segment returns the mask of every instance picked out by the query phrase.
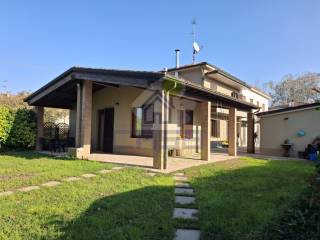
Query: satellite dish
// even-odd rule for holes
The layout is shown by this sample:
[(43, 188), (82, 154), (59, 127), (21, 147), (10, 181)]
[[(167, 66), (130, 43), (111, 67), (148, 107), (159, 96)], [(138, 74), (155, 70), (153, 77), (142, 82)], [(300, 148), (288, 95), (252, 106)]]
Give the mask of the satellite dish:
[(195, 42), (193, 42), (193, 48), (196, 53), (199, 53), (200, 51), (200, 46)]

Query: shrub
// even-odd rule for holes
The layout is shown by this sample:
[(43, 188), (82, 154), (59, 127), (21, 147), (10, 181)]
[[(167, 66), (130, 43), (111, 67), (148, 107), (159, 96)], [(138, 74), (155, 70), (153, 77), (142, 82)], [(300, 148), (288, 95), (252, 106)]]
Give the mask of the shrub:
[(34, 111), (24, 108), (20, 109), (18, 109), (14, 114), (14, 119), (13, 121), (11, 130), (7, 140), (7, 144), (6, 144), (9, 148), (22, 149), (29, 149), (34, 147), (35, 146), (36, 136), (36, 116)]
[(1, 146), (6, 144), (7, 142), (7, 140), (11, 130), (13, 121), (13, 114), (11, 110), (8, 107), (4, 106), (0, 106), (0, 149), (1, 147)]

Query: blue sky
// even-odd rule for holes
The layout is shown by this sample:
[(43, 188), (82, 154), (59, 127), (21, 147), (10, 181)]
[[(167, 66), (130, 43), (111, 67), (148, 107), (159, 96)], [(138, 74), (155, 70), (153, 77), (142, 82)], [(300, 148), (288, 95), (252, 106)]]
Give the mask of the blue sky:
[(181, 64), (189, 64), (192, 60), (192, 49), (191, 22), (194, 16), (197, 20), (197, 39), (204, 48), (197, 57), (197, 61), (207, 61), (220, 67), (250, 84), (262, 86), (264, 82), (280, 80), (287, 73), (296, 74), (306, 72), (320, 72), (320, 0), (272, 0), (258, 1), (254, 0), (198, 1), (165, 1), (125, 1), (121, 0), (113, 1), (61, 1), (27, 1), (1, 0), (0, 7), (0, 82), (7, 82), (0, 85), (0, 91), (8, 91), (15, 92), (23, 90), (33, 91), (72, 66), (80, 66), (146, 70), (160, 70), (174, 65), (174, 48), (181, 48)]

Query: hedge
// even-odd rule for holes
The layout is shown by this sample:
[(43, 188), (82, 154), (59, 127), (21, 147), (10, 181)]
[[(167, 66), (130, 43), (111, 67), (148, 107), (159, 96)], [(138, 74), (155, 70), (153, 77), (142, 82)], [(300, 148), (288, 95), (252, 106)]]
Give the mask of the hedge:
[(17, 149), (30, 149), (34, 148), (36, 139), (36, 116), (34, 111), (29, 109), (23, 108), (16, 110), (11, 110), (8, 108), (0, 105), (0, 142), (2, 146), (6, 148)]
[(11, 110), (8, 107), (4, 106), (0, 106), (0, 147), (4, 145), (6, 145), (12, 126), (13, 122), (13, 114)]

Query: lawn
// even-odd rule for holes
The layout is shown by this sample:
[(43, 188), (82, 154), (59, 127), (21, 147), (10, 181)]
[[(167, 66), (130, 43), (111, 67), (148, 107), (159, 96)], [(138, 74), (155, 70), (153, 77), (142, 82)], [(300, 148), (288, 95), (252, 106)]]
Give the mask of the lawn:
[[(173, 239), (174, 232), (177, 222), (171, 219), (174, 206), (173, 180), (171, 175), (158, 174), (154, 177), (148, 176), (145, 171), (140, 169), (127, 168), (103, 175), (99, 175), (91, 179), (85, 179), (75, 182), (67, 182), (52, 188), (43, 188), (27, 193), (16, 193), (10, 196), (0, 196), (0, 239), (97, 239), (134, 240)], [(186, 222), (181, 224), (199, 226), (202, 232), (202, 239), (259, 239), (259, 234), (264, 230), (300, 197), (301, 193), (307, 186), (306, 182), (313, 170), (313, 166), (305, 163), (292, 161), (267, 161), (246, 158), (191, 168), (185, 171), (196, 191), (200, 225)], [(17, 176), (14, 180), (1, 183), (3, 188), (25, 185), (51, 179), (59, 180), (59, 176), (77, 176), (85, 172), (94, 172), (111, 166), (88, 161), (57, 159), (40, 155), (24, 154), (20, 156), (11, 154), (0, 157), (1, 176), (25, 174), (35, 174), (34, 178), (24, 181)]]
[(198, 201), (200, 223), (200, 227), (202, 234), (202, 239), (208, 240), (215, 239), (259, 239), (270, 225), (281, 217), (287, 209), (291, 207), (299, 198), (301, 194), (306, 188), (308, 179), (314, 171), (314, 166), (305, 162), (289, 161), (268, 161), (249, 158), (218, 163), (204, 167), (197, 167), (186, 170), (186, 174), (190, 179), (197, 193)]
[(10, 152), (12, 153), (0, 154), (0, 191), (10, 190), (30, 185), (40, 184), (50, 180), (59, 180), (64, 177), (71, 176), (77, 176), (84, 173), (110, 168), (114, 165), (95, 162), (83, 161), (79, 160), (48, 157), (47, 155), (31, 152)]

